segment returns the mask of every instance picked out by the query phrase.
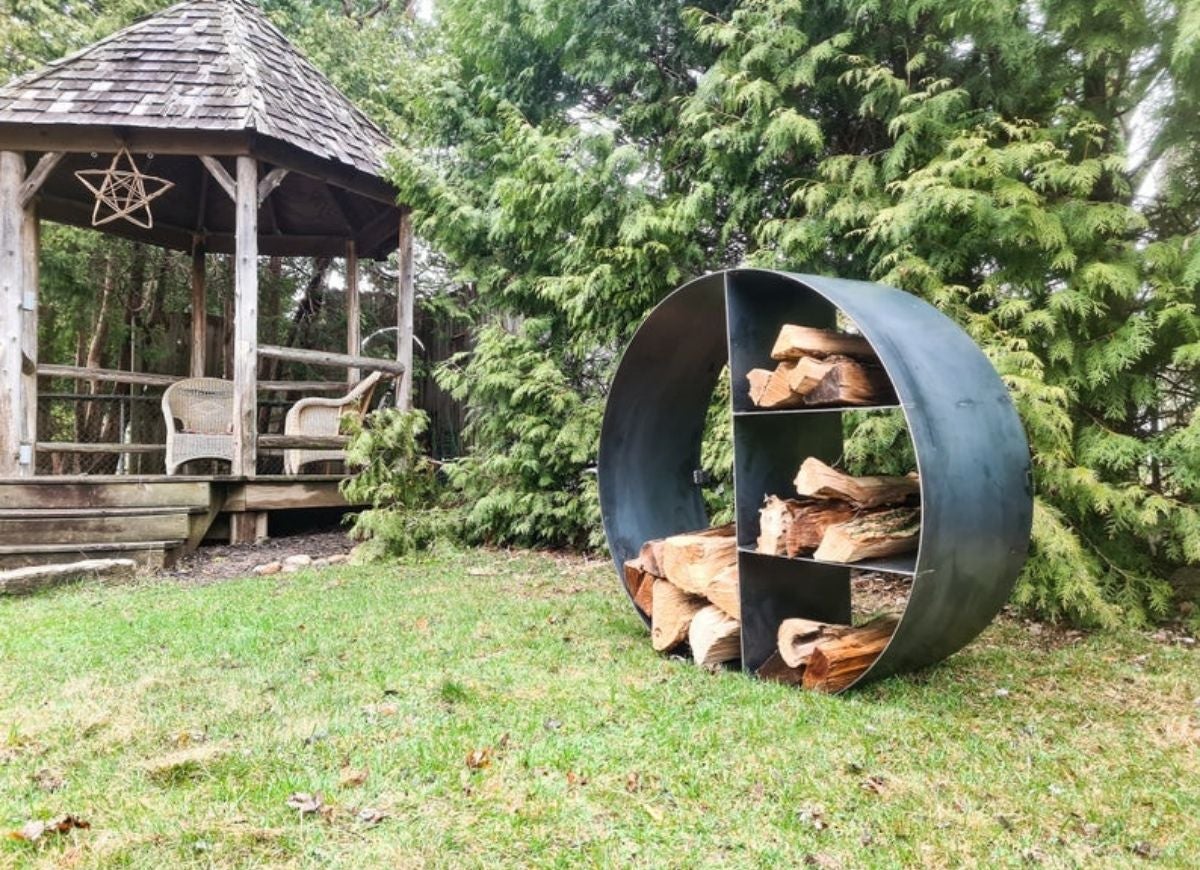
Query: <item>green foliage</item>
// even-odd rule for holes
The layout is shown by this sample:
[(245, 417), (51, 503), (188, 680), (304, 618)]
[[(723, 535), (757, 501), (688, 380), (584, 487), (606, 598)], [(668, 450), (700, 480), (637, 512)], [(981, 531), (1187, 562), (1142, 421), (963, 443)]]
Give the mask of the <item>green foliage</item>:
[[(737, 262), (874, 279), (920, 295), (956, 319), (985, 349), (1010, 387), (1032, 442), (1038, 492), (1033, 551), (1015, 600), (1048, 616), (1104, 624), (1164, 615), (1173, 567), (1200, 558), (1195, 381), (1199, 367), (1200, 153), (1194, 134), (1200, 79), (1194, 4), (1068, 0), (980, 3), (963, 0), (763, 0), (626, 6), (581, 0), (535, 5), (519, 0), (445, 0), (437, 27), (414, 50), (422, 73), (400, 102), (411, 137), (395, 163), (395, 176), (424, 236), (448, 255), (477, 289), (486, 318), (473, 349), (442, 376), (472, 407), (472, 453), (457, 466), (455, 482), (480, 502), (469, 523), (478, 538), (531, 543), (582, 543), (595, 534), (594, 494), (585, 473), (594, 461), (603, 390), (620, 347), (651, 305), (683, 278)], [(899, 463), (903, 432), (893, 417), (850, 421), (847, 458), (855, 468)], [(725, 463), (709, 438), (704, 463)], [(1140, 141), (1131, 144), (1130, 119), (1137, 116)]]
[(340, 488), (352, 503), (368, 503), (370, 507), (351, 517), (353, 535), (363, 541), (366, 557), (399, 556), (428, 549), (440, 541), (454, 539), (458, 535), (459, 515), (456, 509), (444, 503), (443, 488), (438, 482), (436, 464), (424, 454), (419, 443), (428, 426), (428, 415), (418, 410), (384, 409), (371, 414), (361, 423), (346, 417), (344, 425), (349, 427), (351, 439), (346, 452), (348, 465), (356, 471), (356, 475), (343, 481)]

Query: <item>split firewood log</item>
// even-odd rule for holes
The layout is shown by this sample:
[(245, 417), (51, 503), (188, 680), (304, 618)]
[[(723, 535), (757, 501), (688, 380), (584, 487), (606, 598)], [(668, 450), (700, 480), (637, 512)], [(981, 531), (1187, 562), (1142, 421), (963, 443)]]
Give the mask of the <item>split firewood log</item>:
[(806, 356), (824, 357), (834, 355), (839, 355), (869, 360), (875, 358), (876, 354), (867, 341), (862, 336), (830, 330), (787, 324), (782, 327), (771, 353), (771, 357), (776, 360), (797, 360)]
[(803, 398), (805, 406), (852, 405), (865, 405), (890, 403), (895, 401), (895, 394), (890, 381), (881, 368), (843, 359), (831, 365), (818, 382), (804, 391)]
[(795, 366), (794, 362), (785, 361), (780, 363), (775, 369), (754, 369), (747, 373), (750, 400), (755, 406), (766, 408), (779, 408), (798, 407), (804, 404), (804, 398), (794, 393), (790, 385), (790, 376)]
[(801, 684), (806, 688), (829, 693), (841, 691), (860, 677), (880, 655), (892, 637), (898, 621), (895, 616), (884, 616), (858, 627), (842, 632), (835, 637), (823, 638), (817, 643), (805, 665)]
[(789, 667), (798, 668), (803, 667), (823, 634), (849, 628), (802, 618), (790, 618), (782, 621), (777, 632), (777, 650), (784, 663)]
[(735, 564), (725, 568), (713, 578), (705, 588), (704, 597), (731, 617), (740, 621), (741, 617), (739, 578), (738, 568)]
[(651, 629), (652, 645), (656, 651), (664, 652), (673, 649), (687, 639), (689, 627), (695, 615), (709, 605), (704, 598), (685, 592), (667, 580), (657, 580), (653, 582), (652, 599)]
[(866, 508), (892, 504), (902, 504), (912, 498), (918, 497), (920, 492), (919, 479), (915, 476), (874, 476), (854, 477), (834, 469), (815, 457), (809, 457), (802, 464), (794, 481), (798, 493), (803, 496), (822, 499), (835, 499), (849, 502), (857, 507)]
[(695, 614), (690, 623), (687, 639), (695, 661), (700, 666), (711, 667), (740, 658), (740, 622), (730, 616), (714, 605), (708, 605)]
[(802, 685), (804, 667), (791, 667), (783, 659), (777, 650), (771, 654), (755, 672), (759, 678), (789, 685)]
[(660, 557), (663, 544), (662, 539), (644, 543), (637, 559), (627, 560), (624, 564), (624, 577), (626, 585), (635, 604), (647, 616), (651, 614), (653, 582), (657, 579), (664, 579), (660, 563)]
[(820, 545), (814, 553), (813, 558), (823, 561), (849, 563), (872, 557), (880, 557), (911, 552), (918, 547), (920, 532), (920, 509), (903, 507), (861, 514), (848, 522), (831, 526), (826, 530)]
[(811, 551), (820, 545), (825, 531), (830, 526), (845, 522), (854, 517), (856, 510), (851, 505), (839, 501), (807, 499), (803, 500), (781, 499), (775, 496), (768, 496), (760, 514), (760, 534), (757, 541), (757, 549), (759, 553), (792, 557)]
[(736, 566), (737, 552), (736, 538), (730, 525), (727, 534), (723, 528), (720, 534), (715, 530), (672, 536), (665, 539), (661, 555), (661, 567), (667, 580), (683, 590), (694, 595), (704, 595), (708, 587), (719, 574), (730, 566)]

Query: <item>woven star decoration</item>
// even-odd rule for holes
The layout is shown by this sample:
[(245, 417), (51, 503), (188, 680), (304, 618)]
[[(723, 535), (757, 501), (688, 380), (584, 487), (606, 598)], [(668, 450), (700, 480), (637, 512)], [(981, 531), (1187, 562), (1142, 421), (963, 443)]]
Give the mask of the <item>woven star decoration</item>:
[[(118, 220), (125, 220), (145, 229), (153, 228), (153, 217), (148, 204), (174, 187), (174, 183), (165, 179), (143, 174), (126, 148), (122, 148), (114, 157), (108, 169), (81, 170), (74, 173), (79, 181), (92, 192), (96, 199), (92, 217), (92, 226), (99, 226)], [(127, 168), (121, 168), (122, 159)]]

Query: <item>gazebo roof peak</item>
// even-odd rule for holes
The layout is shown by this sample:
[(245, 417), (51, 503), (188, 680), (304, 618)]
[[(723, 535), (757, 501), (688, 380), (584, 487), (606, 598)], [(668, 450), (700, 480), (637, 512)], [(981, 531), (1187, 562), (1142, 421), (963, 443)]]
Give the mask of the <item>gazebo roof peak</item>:
[(88, 47), (19, 78), (0, 89), (0, 127), (102, 127), (184, 133), (246, 134), (271, 139), (311, 155), (378, 178), (382, 174), (384, 155), (392, 145), (386, 134), (360, 111), (288, 41), (256, 5), (245, 0), (187, 0), (144, 18)]

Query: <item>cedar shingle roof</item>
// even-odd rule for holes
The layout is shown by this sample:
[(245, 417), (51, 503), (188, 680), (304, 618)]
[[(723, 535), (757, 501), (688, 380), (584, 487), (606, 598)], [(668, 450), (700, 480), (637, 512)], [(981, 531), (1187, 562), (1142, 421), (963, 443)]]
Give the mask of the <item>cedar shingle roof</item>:
[(91, 46), (0, 87), (0, 122), (34, 125), (102, 125), (187, 131), (252, 131), (374, 176), (380, 176), (391, 140), (290, 44), (289, 40), (248, 0), (187, 0), (145, 18)]

